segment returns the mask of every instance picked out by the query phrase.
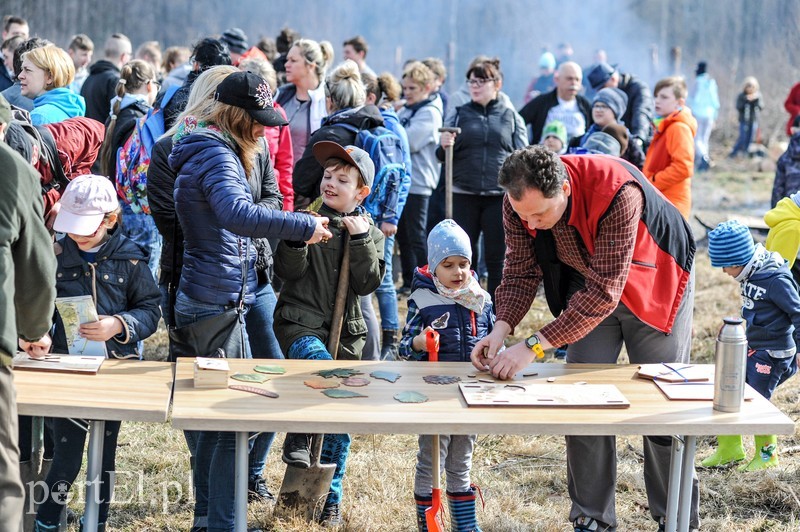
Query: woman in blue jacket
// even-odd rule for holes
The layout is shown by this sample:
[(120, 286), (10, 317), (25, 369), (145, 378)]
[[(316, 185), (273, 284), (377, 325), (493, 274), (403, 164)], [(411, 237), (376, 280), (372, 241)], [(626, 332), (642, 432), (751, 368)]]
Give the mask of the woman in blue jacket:
[(86, 108), (84, 98), (74, 93), (68, 87), (75, 77), (74, 65), (68, 54), (60, 48), (54, 45), (47, 45), (27, 52), (22, 56), (22, 67), (19, 77), (21, 94), (34, 101), (34, 108), (31, 114), (31, 120), (34, 125), (41, 125), (59, 122), (77, 116), (84, 116)]
[(503, 191), (497, 183), (498, 171), (509, 154), (528, 145), (524, 121), (515, 110), (504, 105), (497, 98), (502, 85), (502, 75), (499, 58), (485, 59), (472, 62), (466, 75), (471, 101), (457, 108), (444, 126), (461, 128), (461, 134), (442, 133), (437, 154), (440, 161), (444, 161), (444, 148), (453, 146), (453, 218), (468, 234), (473, 246), (474, 263), (478, 263), (477, 243), (480, 235), (484, 234), (485, 261), (488, 272), (488, 292), (494, 298), (494, 291), (501, 281), (505, 251), (505, 243), (502, 216)]
[[(273, 109), (271, 91), (263, 78), (247, 72), (237, 72), (229, 76), (219, 85), (213, 102), (196, 116), (185, 116), (173, 138), (175, 144), (169, 159), (170, 166), (177, 175), (174, 194), (176, 211), (184, 236), (183, 266), (174, 311), (175, 324), (180, 327), (217, 315), (238, 304), (242, 285), (243, 261), (248, 260), (244, 308), (253, 303), (257, 280), (254, 266), (256, 255), (251, 239), (272, 237), (315, 243), (332, 235), (325, 227), (328, 218), (272, 210), (254, 203), (247, 177), (252, 172), (264, 127), (286, 125), (285, 120)], [(195, 526), (205, 526), (210, 530), (231, 530), (233, 525), (235, 433), (204, 431), (186, 437), (195, 444), (195, 476), (205, 476), (207, 483), (207, 523), (195, 518)]]

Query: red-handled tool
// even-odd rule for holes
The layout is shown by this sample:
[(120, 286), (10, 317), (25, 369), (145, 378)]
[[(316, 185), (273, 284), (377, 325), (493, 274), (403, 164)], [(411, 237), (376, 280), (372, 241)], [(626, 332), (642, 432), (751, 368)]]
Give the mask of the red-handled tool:
[[(442, 508), (441, 497), (440, 458), (440, 439), (438, 434), (432, 436), (432, 503), (430, 508), (426, 509), (425, 514), (427, 528), (429, 532), (443, 532), (444, 529), (442, 523), (441, 518), (437, 519)], [(439, 333), (432, 329), (426, 330), (426, 347), (428, 354), (429, 361), (434, 362), (438, 362), (439, 347)]]

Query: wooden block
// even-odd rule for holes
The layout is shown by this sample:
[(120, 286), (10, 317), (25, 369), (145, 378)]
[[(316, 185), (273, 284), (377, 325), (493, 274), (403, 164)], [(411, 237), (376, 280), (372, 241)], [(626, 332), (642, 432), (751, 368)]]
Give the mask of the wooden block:
[(229, 365), (225, 359), (217, 359), (197, 357), (194, 364), (194, 388), (227, 388), (228, 382)]

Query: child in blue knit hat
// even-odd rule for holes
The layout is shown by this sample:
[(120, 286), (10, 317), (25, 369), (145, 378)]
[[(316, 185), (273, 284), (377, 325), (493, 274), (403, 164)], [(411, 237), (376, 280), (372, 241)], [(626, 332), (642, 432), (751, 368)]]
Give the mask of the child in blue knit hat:
[[(742, 316), (747, 322), (746, 334), (748, 345), (746, 382), (766, 398), (770, 399), (775, 389), (797, 371), (796, 354), (797, 341), (800, 336), (800, 298), (797, 287), (786, 262), (779, 253), (766, 250), (761, 244), (755, 244), (748, 228), (736, 220), (720, 224), (708, 234), (711, 265), (720, 268), (740, 283), (743, 303)], [(743, 460), (745, 455), (741, 436), (718, 436), (718, 447), (716, 452), (702, 461), (704, 467), (715, 467)], [(777, 453), (777, 435), (755, 435), (756, 454), (750, 462), (740, 467), (740, 471), (754, 471), (776, 466), (778, 462)]]
[[(427, 360), (426, 332), (433, 329), (439, 333), (439, 361), (469, 362), (471, 351), (478, 341), (492, 331), (495, 319), (490, 295), (482, 289), (475, 274), (471, 269), (472, 247), (467, 233), (451, 219), (446, 219), (435, 226), (428, 236), (428, 265), (416, 269), (412, 283), (412, 292), (408, 300), (408, 313), (399, 350), (402, 359)], [(472, 455), (477, 435), (440, 435), (442, 463), (446, 472), (447, 496), (454, 530), (479, 531), (475, 514), (476, 490), (470, 479)], [(432, 503), (432, 436), (420, 435), (414, 489), (419, 530), (426, 530), (425, 511)]]

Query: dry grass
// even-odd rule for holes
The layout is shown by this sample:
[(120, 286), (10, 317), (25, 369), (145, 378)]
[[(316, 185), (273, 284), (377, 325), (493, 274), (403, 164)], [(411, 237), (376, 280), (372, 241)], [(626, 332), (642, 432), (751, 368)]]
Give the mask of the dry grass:
[[(485, 508), (479, 512), (479, 522), (486, 531), (554, 531), (571, 529), (566, 522), (570, 502), (567, 493), (563, 437), (485, 435), (480, 437), (474, 458), (473, 480), (484, 489)], [(117, 462), (118, 470), (141, 473), (141, 494), (131, 502), (112, 506), (111, 528), (131, 532), (189, 530), (192, 517), (188, 453), (181, 433), (167, 425), (127, 423), (123, 425)], [(702, 531), (775, 531), (800, 530), (800, 475), (800, 432), (781, 439), (781, 466), (771, 471), (744, 475), (733, 469), (700, 472)], [(355, 435), (345, 480), (345, 531), (414, 530), (415, 524), (411, 490), (417, 438), (406, 435)], [(767, 206), (772, 174), (740, 171), (722, 163), (714, 172), (696, 178), (695, 199), (698, 210), (707, 222), (716, 223), (731, 213), (756, 214)], [(739, 305), (735, 281), (711, 267), (705, 250), (698, 252), (694, 331), (694, 359), (698, 362), (712, 361), (714, 341), (722, 317), (737, 313)], [(620, 530), (655, 530), (655, 526), (649, 517), (642, 475), (641, 439), (622, 437), (618, 439), (619, 467), (617, 503)], [(250, 525), (276, 531), (305, 531), (322, 529), (304, 522), (273, 519), (269, 507), (250, 504)], [(800, 417), (800, 382), (796, 377), (785, 384), (775, 396), (774, 403), (793, 419)], [(538, 300), (517, 332), (521, 339), (551, 318), (543, 303)], [(266, 475), (271, 490), (278, 491), (284, 468), (278, 453), (282, 440), (280, 435), (269, 458)], [(147, 341), (150, 355), (157, 357), (164, 352), (164, 332)], [(135, 476), (119, 478), (117, 496), (130, 494)], [(713, 437), (699, 440), (698, 457), (704, 457), (712, 451)], [(705, 230), (696, 227), (698, 238)], [(82, 511), (81, 504), (75, 504), (75, 511)], [(752, 453), (752, 439), (747, 449)]]

